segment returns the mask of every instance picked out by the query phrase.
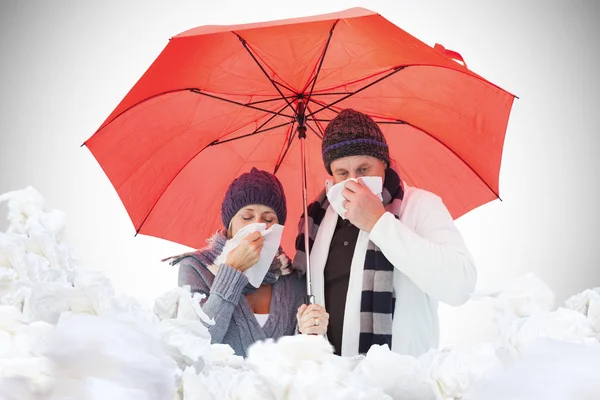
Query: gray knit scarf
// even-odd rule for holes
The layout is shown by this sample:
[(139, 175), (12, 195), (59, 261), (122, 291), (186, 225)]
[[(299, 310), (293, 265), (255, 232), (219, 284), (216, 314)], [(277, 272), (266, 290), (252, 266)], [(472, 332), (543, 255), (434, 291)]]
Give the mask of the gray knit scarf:
[[(394, 267), (373, 243), (369, 242), (364, 265), (361, 305), (359, 349), (359, 354), (365, 354), (373, 344), (392, 346), (392, 323), (395, 301), (393, 291), (393, 275)], [(397, 202), (401, 202), (404, 195), (403, 185), (398, 173), (391, 168), (387, 168), (383, 186), (383, 203), (387, 210), (398, 207)], [(324, 217), (329, 204), (324, 190), (308, 208), (309, 226), (309, 250), (311, 250), (320, 224)], [(304, 215), (300, 221), (301, 230), (296, 239), (296, 247), (297, 253), (293, 264), (300, 268), (306, 269), (306, 259), (304, 241)]]
[[(169, 261), (170, 265), (175, 265), (187, 257), (192, 257), (198, 261), (203, 267), (207, 268), (215, 274), (220, 266), (214, 265), (214, 261), (222, 252), (227, 240), (226, 234), (226, 230), (220, 230), (214, 234), (211, 238), (207, 240), (208, 243), (206, 247), (200, 250), (186, 253), (161, 260), (164, 261)], [(279, 250), (263, 280), (262, 284), (265, 285), (273, 284), (278, 280), (281, 275), (289, 275), (293, 270), (292, 266), (288, 258), (280, 247)], [(252, 292), (257, 289), (248, 283), (243, 290), (243, 294), (247, 294)]]

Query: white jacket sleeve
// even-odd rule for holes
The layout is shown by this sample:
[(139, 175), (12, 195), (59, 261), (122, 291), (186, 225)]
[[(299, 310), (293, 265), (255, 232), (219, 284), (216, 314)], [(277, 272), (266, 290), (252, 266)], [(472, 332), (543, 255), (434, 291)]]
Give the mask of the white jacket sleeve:
[(380, 218), (370, 233), (370, 239), (396, 268), (410, 278), (414, 284), (431, 297), (453, 306), (463, 305), (468, 300), (476, 285), (477, 275), (475, 264), (449, 212), (439, 197), (427, 192), (422, 192), (410, 200), (419, 202), (409, 211), (415, 213), (416, 231), (411, 230), (391, 213), (387, 212)]

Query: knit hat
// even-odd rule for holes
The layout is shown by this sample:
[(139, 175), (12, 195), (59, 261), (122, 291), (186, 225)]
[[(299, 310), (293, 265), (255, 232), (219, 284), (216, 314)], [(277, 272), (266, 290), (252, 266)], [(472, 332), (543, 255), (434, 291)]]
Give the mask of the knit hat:
[(389, 164), (390, 163), (388, 146), (381, 130), (371, 117), (367, 115), (352, 109), (345, 109), (338, 114), (328, 125), (325, 130), (322, 142), (322, 155), (326, 170), (332, 176), (332, 172), (330, 166), (333, 161), (340, 158), (351, 156), (362, 155), (373, 156)]
[(286, 199), (282, 185), (276, 176), (267, 172), (253, 168), (250, 172), (241, 175), (233, 181), (227, 189), (221, 210), (222, 221), (225, 228), (228, 228), (232, 218), (239, 210), (248, 205), (253, 204), (258, 204), (267, 206), (273, 209), (277, 215), (279, 224), (284, 225), (287, 216)]

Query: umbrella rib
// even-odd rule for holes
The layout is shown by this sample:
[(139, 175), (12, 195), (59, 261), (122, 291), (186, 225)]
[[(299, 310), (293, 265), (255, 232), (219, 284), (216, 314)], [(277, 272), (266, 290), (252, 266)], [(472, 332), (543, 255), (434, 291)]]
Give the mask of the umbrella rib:
[[(408, 124), (407, 122), (402, 120), (384, 121), (376, 121), (374, 117), (370, 117), (373, 118), (374, 122), (378, 124), (382, 124), (401, 125)], [(333, 120), (330, 119), (311, 118), (307, 120), (309, 121), (316, 122), (325, 122), (329, 123)], [(331, 110), (337, 113), (339, 113), (339, 112), (335, 110)]]
[(395, 74), (400, 71), (406, 68), (406, 66), (401, 66), (393, 68), (390, 72), (374, 81), (339, 99), (327, 105), (322, 106), (321, 108), (307, 115), (307, 118), (312, 116), (326, 109), (330, 109), (334, 105), (339, 103), (359, 93), (380, 82)]
[(254, 130), (254, 132), (234, 138), (226, 139), (222, 141), (218, 139), (208, 145), (213, 146), (219, 144), (225, 143), (251, 136), (274, 129), (287, 125), (287, 123), (272, 127), (262, 130), (260, 130), (275, 118), (280, 115), (281, 111), (287, 106), (285, 106), (279, 110), (277, 114), (273, 115), (264, 122)]
[[(314, 129), (307, 124), (308, 127), (322, 140), (322, 139), (324, 136), (324, 130), (321, 126), (319, 122), (313, 120), (313, 121), (319, 130), (320, 134), (320, 135), (315, 132)], [(311, 110), (309, 106), (307, 104), (307, 109), (310, 114)], [(307, 121), (308, 123), (308, 120)]]
[[(296, 93), (296, 91), (288, 86), (278, 81), (274, 80), (272, 80), (273, 84), (279, 85), (280, 86), (289, 91), (293, 93)], [(295, 94), (291, 96), (287, 96), (283, 97), (284, 99), (287, 98), (295, 98), (298, 96)]]
[(222, 101), (241, 106), (264, 112), (269, 114), (273, 114), (283, 116), (289, 118), (294, 118), (293, 116), (284, 114), (270, 110), (264, 109), (265, 108), (256, 107), (252, 105), (247, 103), (243, 103), (228, 99), (211, 94), (202, 91), (202, 90), (195, 88), (189, 90), (193, 93), (198, 94)]
[[(501, 199), (499, 195), (479, 173), (454, 150), (439, 139), (428, 132), (409, 123), (404, 121), (398, 120), (395, 123), (402, 124), (407, 124), (419, 130), (436, 141), (449, 151), (471, 170), (487, 187), (498, 199)], [(327, 104), (315, 111), (308, 114), (307, 118), (312, 116), (326, 109), (331, 109), (332, 106), (341, 102), (357, 94), (378, 83), (400, 71), (406, 68), (408, 66), (400, 66), (394, 68), (392, 71), (380, 78), (345, 96), (327, 105)], [(394, 120), (389, 122), (394, 123)]]
[[(188, 87), (183, 89), (176, 89), (158, 93), (143, 99), (128, 107), (124, 110), (119, 113), (110, 120), (104, 123), (96, 130), (95, 134), (99, 133), (121, 116), (135, 107), (146, 102), (162, 96), (179, 92), (187, 91), (191, 90)], [(80, 146), (82, 147), (87, 144), (87, 140)]]
[[(279, 97), (275, 98), (273, 98), (246, 103), (248, 105), (254, 105), (259, 104), (276, 101), (280, 101), (282, 99)], [(294, 98), (297, 96), (293, 95), (291, 96), (287, 96), (288, 100), (290, 98)], [(287, 105), (286, 106), (287, 108)]]
[(339, 21), (338, 18), (333, 24), (330, 30), (327, 41), (324, 48), (322, 53), (315, 73), (313, 78), (307, 85), (302, 92), (304, 92), (312, 80), (312, 85), (306, 101), (307, 105), (310, 100), (316, 84), (318, 79), (318, 76), (320, 72), (328, 49), (332, 38), (333, 33)]
[[(260, 133), (279, 128), (293, 123), (294, 119), (290, 122), (261, 130), (260, 129), (278, 115), (274, 115), (268, 120), (262, 124), (256, 130), (250, 134), (246, 135), (236, 138), (229, 139), (219, 142), (218, 140), (210, 143), (201, 149), (183, 165), (177, 173), (173, 177), (169, 183), (164, 189), (163, 194), (167, 190), (177, 177), (189, 164), (193, 160), (203, 151), (209, 147), (219, 144), (225, 143), (231, 141), (240, 139)], [(143, 226), (149, 217), (160, 200), (162, 196), (159, 196), (155, 202), (146, 215), (144, 219), (136, 230), (135, 236), (137, 236), (141, 230)]]
[[(314, 103), (322, 107), (324, 107), (324, 109), (328, 109), (331, 111), (337, 113), (335, 114), (339, 114), (339, 112), (341, 112), (334, 109), (329, 105), (321, 101), (313, 100)], [(316, 121), (318, 120), (313, 117), (311, 120)], [(326, 121), (329, 122), (330, 122), (330, 120)], [(325, 121), (324, 119), (323, 121)]]
[(427, 131), (405, 121), (404, 124), (408, 125), (422, 132), (429, 137), (441, 145), (457, 158), (473, 172), (499, 200), (503, 201), (502, 200), (499, 195), (481, 175), (461, 156), (454, 150), (441, 140)]
[[(432, 139), (437, 142), (449, 151), (473, 172), (486, 186), (498, 199), (502, 201), (501, 197), (499, 195), (479, 173), (465, 160), (454, 150), (446, 144), (441, 140), (425, 130), (418, 127), (408, 122), (400, 120), (394, 121), (373, 121), (378, 124), (393, 125), (408, 125), (420, 131)], [(332, 120), (320, 119), (311, 119), (309, 120), (316, 123), (321, 122), (329, 122)]]
[(287, 122), (278, 125), (263, 129), (259, 129), (263, 126), (267, 124), (265, 123), (258, 128), (259, 130), (255, 130), (254, 132), (237, 137), (223, 140), (218, 140), (211, 143), (207, 146), (214, 146), (242, 139), (266, 132), (283, 127), (284, 127), (291, 124), (293, 122)]
[(308, 124), (305, 125), (316, 135), (314, 136), (316, 136), (320, 139), (322, 140), (323, 138), (324, 137), (311, 126)]
[[(419, 130), (440, 144), (454, 155), (476, 175), (497, 198), (501, 200), (500, 196), (482, 176), (465, 160), (454, 150), (438, 138), (423, 129), (405, 121), (399, 120), (394, 121), (375, 121), (379, 124), (388, 124), (409, 125)], [(331, 106), (348, 98), (355, 94), (360, 92), (390, 76), (394, 73), (404, 68), (402, 66), (400, 69), (396, 69), (390, 73), (379, 79), (334, 102), (328, 105), (326, 104), (320, 109), (309, 114), (309, 117), (312, 116), (325, 109), (330, 109), (335, 112), (338, 113), (337, 111), (330, 108)], [(325, 122), (330, 122), (330, 120), (323, 120), (312, 118), (311, 121), (316, 122), (320, 121)]]
[(286, 155), (290, 148), (297, 131), (293, 129), (296, 121), (294, 120), (290, 122), (291, 126), (290, 125), (290, 130), (288, 131), (288, 135), (290, 135), (289, 139), (287, 141), (287, 146), (284, 142), (284, 149), (283, 147), (279, 158), (276, 163), (273, 174), (276, 174), (281, 166)]
[(254, 61), (258, 66), (269, 81), (277, 91), (281, 97), (287, 104), (295, 113), (295, 110), (293, 106), (286, 96), (283, 93), (279, 87), (277, 82), (273, 80), (263, 66), (258, 60), (252, 51), (251, 51), (249, 46), (245, 39), (236, 32), (232, 31), (233, 34), (237, 36), (240, 41), (242, 45)]
[(312, 97), (319, 96), (335, 96), (335, 95), (339, 96), (351, 94), (353, 92), (322, 92), (324, 93), (319, 92), (317, 93), (312, 93)]

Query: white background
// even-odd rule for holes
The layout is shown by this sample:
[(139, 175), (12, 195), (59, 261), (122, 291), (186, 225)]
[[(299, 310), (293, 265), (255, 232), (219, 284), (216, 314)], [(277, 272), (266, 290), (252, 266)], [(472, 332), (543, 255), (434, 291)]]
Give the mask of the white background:
[[(32, 185), (46, 197), (48, 206), (65, 211), (69, 215), (68, 242), (75, 248), (82, 264), (105, 271), (118, 290), (148, 300), (176, 284), (176, 270), (158, 260), (186, 249), (181, 246), (151, 237), (134, 237), (134, 229), (112, 186), (87, 149), (79, 146), (90, 137), (166, 45), (170, 36), (196, 26), (208, 24), (234, 24), (334, 12), (356, 6), (370, 8), (430, 45), (439, 43), (462, 54), (471, 69), (521, 98), (515, 101), (508, 129), (501, 175), (501, 201), (491, 202), (456, 221), (478, 263), (480, 286), (534, 272), (555, 290), (558, 302), (585, 288), (600, 285), (600, 252), (597, 247), (599, 163), (600, 105), (597, 73), (600, 48), (597, 39), (598, 3), (578, 1), (322, 1), (141, 1), (32, 1), (0, 0), (0, 193)], [(442, 345), (489, 339), (491, 319), (487, 305), (471, 303), (459, 308), (441, 307)]]

